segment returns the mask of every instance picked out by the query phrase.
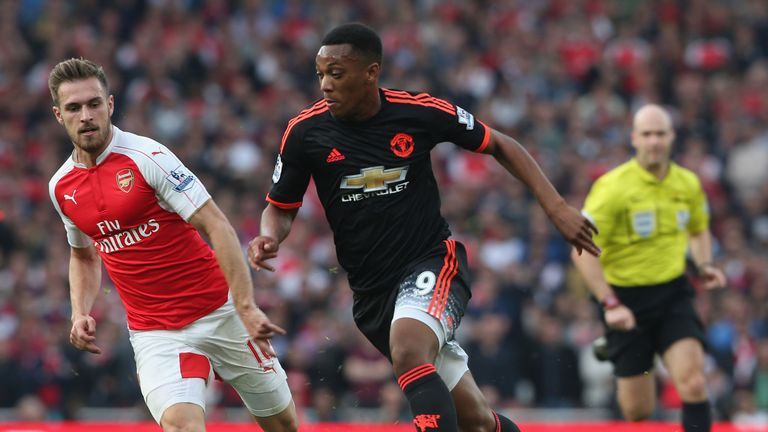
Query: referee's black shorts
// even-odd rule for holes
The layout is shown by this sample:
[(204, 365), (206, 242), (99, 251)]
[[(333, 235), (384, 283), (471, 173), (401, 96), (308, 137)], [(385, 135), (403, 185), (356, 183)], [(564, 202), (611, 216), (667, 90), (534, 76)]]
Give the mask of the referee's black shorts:
[(636, 328), (630, 331), (620, 331), (606, 328), (607, 353), (614, 366), (614, 374), (618, 377), (628, 377), (640, 375), (653, 369), (654, 354), (662, 354), (675, 342), (681, 339), (691, 337), (697, 339), (705, 346), (705, 335), (703, 325), (696, 313), (693, 304), (695, 292), (684, 275), (667, 282), (655, 285), (628, 287), (611, 286), (622, 303), (634, 312), (637, 323)]

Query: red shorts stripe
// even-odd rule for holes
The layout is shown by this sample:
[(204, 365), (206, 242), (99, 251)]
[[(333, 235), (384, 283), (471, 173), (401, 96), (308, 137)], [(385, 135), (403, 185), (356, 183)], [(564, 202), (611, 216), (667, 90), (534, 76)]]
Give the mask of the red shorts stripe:
[(433, 295), (430, 301), (427, 311), (430, 314), (434, 315), (434, 311), (436, 311), (438, 299), (440, 298), (440, 290), (442, 286), (441, 282), (445, 274), (448, 270), (450, 266), (450, 250), (448, 247), (448, 240), (444, 240), (447, 250), (446, 254), (444, 257), (444, 264), (436, 281), (433, 290)]
[(437, 318), (441, 317), (445, 309), (449, 295), (450, 291), (450, 287), (453, 279), (458, 272), (458, 261), (456, 257), (455, 250), (456, 246), (455, 241), (451, 240), (449, 246), (451, 250), (452, 260), (452, 267), (445, 277), (443, 282), (444, 286), (443, 293), (438, 305)]
[(250, 340), (248, 340), (247, 343), (248, 348), (250, 349), (258, 363), (260, 365), (262, 364), (262, 360), (257, 351)]
[(194, 353), (180, 353), (179, 355), (180, 371), (182, 378), (200, 378), (207, 381), (210, 373), (210, 363), (207, 357)]
[(448, 240), (443, 241), (446, 247), (446, 253), (444, 256), (444, 263), (442, 267), (433, 289), (433, 295), (430, 302), (427, 312), (431, 315), (435, 316), (437, 308), (438, 303), (441, 296), (442, 285), (442, 281), (445, 275), (448, 271), (450, 267), (450, 250), (448, 247)]
[(434, 306), (427, 311), (439, 320), (442, 314), (446, 300), (450, 291), (450, 284), (458, 269), (458, 261), (455, 254), (455, 240), (446, 240), (445, 242), (447, 251), (446, 256), (446, 264), (441, 272), (441, 277), (438, 278), (436, 292), (436, 301), (434, 302)]

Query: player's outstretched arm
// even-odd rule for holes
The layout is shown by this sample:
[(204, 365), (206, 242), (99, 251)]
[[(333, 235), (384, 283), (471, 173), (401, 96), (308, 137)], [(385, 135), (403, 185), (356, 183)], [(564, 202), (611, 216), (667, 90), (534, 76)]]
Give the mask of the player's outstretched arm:
[(491, 130), (490, 140), (484, 152), (493, 155), (504, 168), (528, 186), (544, 209), (549, 218), (564, 238), (575, 247), (579, 255), (584, 251), (599, 257), (600, 249), (591, 238), (597, 231), (596, 227), (576, 209), (568, 205), (544, 174), (539, 166), (527, 151), (516, 141), (510, 137), (492, 129)]
[(274, 271), (274, 267), (265, 261), (276, 257), (279, 249), (279, 245), (288, 235), (291, 229), (292, 224), (299, 209), (282, 209), (272, 204), (268, 204), (262, 214), (260, 230), (260, 235), (256, 237), (249, 242), (248, 253), (248, 259), (251, 266), (257, 271), (262, 269)]
[(246, 263), (242, 255), (238, 238), (234, 229), (226, 217), (213, 200), (208, 200), (190, 219), (190, 223), (197, 229), (208, 237), (216, 253), (216, 257), (229, 286), (237, 312), (250, 335), (264, 352), (275, 355), (268, 339), (277, 334), (285, 334), (285, 330), (270, 321), (266, 315), (258, 308), (254, 301), (252, 280)]
[(95, 343), (96, 323), (90, 312), (100, 289), (101, 281), (101, 260), (94, 246), (89, 246), (84, 248), (71, 248), (69, 271), (70, 294), (72, 313), (71, 317), (72, 325), (70, 336), (70, 343), (78, 349), (97, 354), (101, 354), (101, 350)]

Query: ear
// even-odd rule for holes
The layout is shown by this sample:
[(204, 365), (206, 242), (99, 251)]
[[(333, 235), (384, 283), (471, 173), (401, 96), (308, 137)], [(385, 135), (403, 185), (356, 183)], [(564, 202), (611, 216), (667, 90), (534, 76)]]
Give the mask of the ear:
[(58, 123), (62, 125), (64, 124), (60, 109), (56, 106), (52, 106), (52, 109), (55, 117)]
[(109, 116), (111, 117), (113, 113), (114, 109), (114, 96), (110, 94), (108, 97), (107, 102), (108, 100), (108, 106)]
[(367, 77), (367, 81), (370, 83), (377, 82), (379, 77), (380, 71), (380, 64), (378, 63), (373, 63), (368, 66), (366, 73)]

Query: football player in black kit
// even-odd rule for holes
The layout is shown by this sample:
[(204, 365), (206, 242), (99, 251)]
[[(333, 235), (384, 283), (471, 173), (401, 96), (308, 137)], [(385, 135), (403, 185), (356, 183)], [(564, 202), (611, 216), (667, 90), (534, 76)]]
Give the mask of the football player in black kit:
[(596, 228), (560, 196), (525, 149), (511, 138), (488, 127), (464, 109), (427, 94), (378, 88), (383, 46), (377, 33), (363, 24), (352, 23), (338, 26), (325, 36), (316, 57), (316, 70), (323, 98), (291, 120), (283, 136), (261, 224), (261, 234), (249, 243), (248, 256), (252, 268), (274, 270), (267, 260), (276, 257), (280, 243), (287, 237), (309, 182), (313, 178), (333, 234), (339, 262), (346, 271), (354, 294), (354, 318), (359, 329), (392, 363), (396, 377), (409, 402), (417, 431), (519, 431), (514, 422), (492, 411), (469, 372), (466, 354), (453, 338), (471, 295), (466, 253), (462, 244), (451, 239), (448, 225), (440, 213), (439, 189), (431, 168), (430, 152), (436, 144), (448, 141), (471, 151), (489, 154), (531, 190), (556, 228), (577, 249), (597, 256), (601, 252), (591, 239)]

